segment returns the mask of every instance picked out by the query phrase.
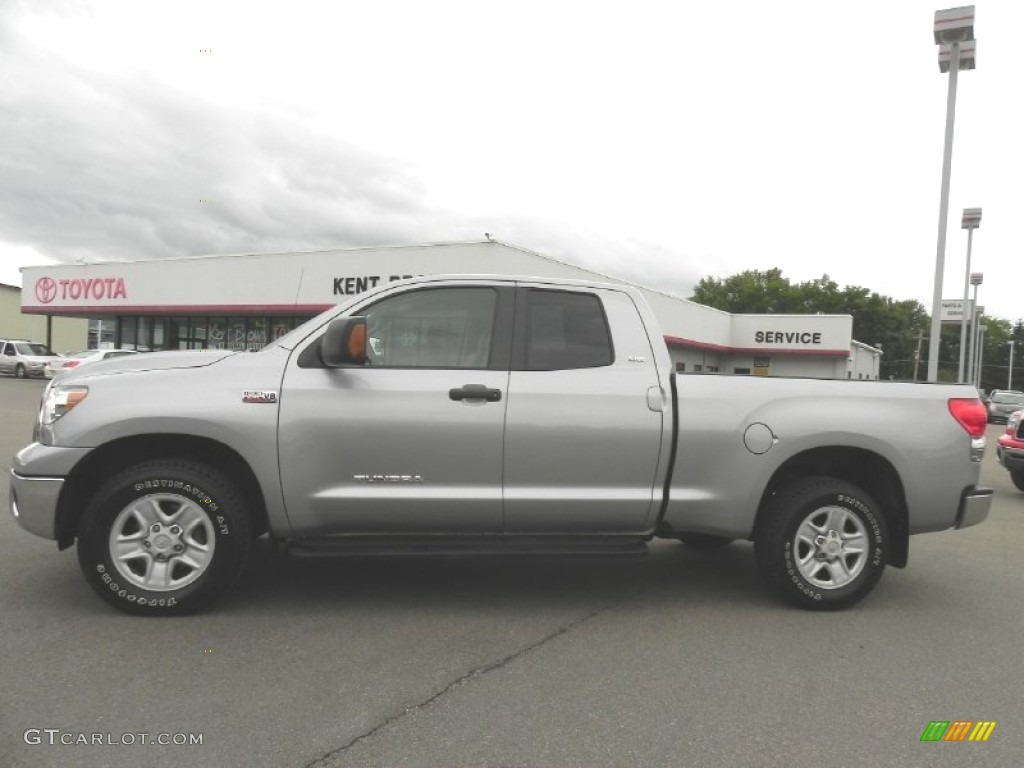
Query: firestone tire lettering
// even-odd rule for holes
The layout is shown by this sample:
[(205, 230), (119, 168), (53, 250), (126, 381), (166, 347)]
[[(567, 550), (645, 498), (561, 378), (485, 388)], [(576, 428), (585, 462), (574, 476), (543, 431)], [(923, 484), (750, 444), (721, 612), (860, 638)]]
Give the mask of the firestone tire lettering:
[[(148, 615), (178, 615), (200, 610), (228, 590), (242, 573), (252, 545), (252, 526), (239, 492), (231, 481), (219, 471), (198, 462), (181, 459), (167, 459), (148, 462), (131, 467), (113, 477), (99, 489), (88, 503), (78, 526), (78, 555), (81, 568), (91, 587), (107, 602), (124, 612)], [(177, 589), (151, 591), (122, 578), (111, 559), (109, 540), (114, 522), (120, 512), (137, 500), (155, 494), (174, 494), (199, 507), (209, 520), (214, 535), (212, 559), (198, 578)]]
[[(812, 610), (835, 610), (853, 605), (869, 594), (879, 580), (886, 565), (889, 537), (886, 521), (879, 505), (865, 491), (844, 480), (827, 477), (811, 477), (798, 480), (779, 491), (759, 514), (755, 530), (755, 556), (763, 577), (782, 597), (799, 607)], [(859, 571), (850, 581), (840, 586), (823, 588), (811, 583), (801, 570), (794, 544), (799, 527), (818, 511), (826, 508), (838, 509), (857, 519), (864, 532), (867, 546), (862, 555), (864, 559)]]

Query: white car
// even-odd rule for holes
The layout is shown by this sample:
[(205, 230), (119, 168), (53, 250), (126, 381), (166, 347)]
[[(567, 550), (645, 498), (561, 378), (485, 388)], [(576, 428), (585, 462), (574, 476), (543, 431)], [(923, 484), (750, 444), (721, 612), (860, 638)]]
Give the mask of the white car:
[(88, 350), (59, 356), (45, 365), (43, 373), (46, 378), (50, 379), (67, 369), (75, 368), (89, 363), (116, 357), (138, 354), (136, 350), (120, 349), (104, 349), (100, 350)]
[(0, 339), (0, 372), (11, 374), (22, 379), (32, 376), (44, 376), (44, 366), (58, 357), (46, 345), (25, 340), (10, 340)]

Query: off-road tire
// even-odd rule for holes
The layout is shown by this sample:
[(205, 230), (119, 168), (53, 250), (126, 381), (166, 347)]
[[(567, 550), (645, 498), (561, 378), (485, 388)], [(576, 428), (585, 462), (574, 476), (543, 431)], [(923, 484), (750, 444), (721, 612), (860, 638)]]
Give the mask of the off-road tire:
[(179, 615), (200, 610), (228, 590), (243, 572), (252, 547), (252, 526), (240, 494), (232, 482), (220, 472), (201, 463), (185, 459), (167, 459), (144, 462), (120, 472), (103, 485), (91, 498), (79, 523), (77, 549), (80, 566), (89, 584), (104, 600), (124, 612), (146, 615)]
[(865, 491), (852, 483), (832, 477), (810, 477), (797, 480), (777, 493), (760, 513), (755, 530), (755, 557), (763, 576), (781, 596), (796, 606), (811, 610), (834, 610), (848, 607), (860, 601), (875, 587), (884, 570), (889, 554), (890, 541), (885, 517), (878, 503)]

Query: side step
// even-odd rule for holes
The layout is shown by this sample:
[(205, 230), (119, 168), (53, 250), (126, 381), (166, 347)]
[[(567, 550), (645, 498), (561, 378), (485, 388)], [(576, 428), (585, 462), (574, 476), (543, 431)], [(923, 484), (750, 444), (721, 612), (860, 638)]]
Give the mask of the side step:
[(292, 556), (307, 558), (417, 556), (441, 556), (448, 557), (505, 555), (510, 556), (592, 556), (641, 557), (647, 554), (646, 537), (626, 536), (506, 536), (496, 534), (459, 536), (437, 535), (404, 536), (362, 535), (294, 539), (284, 542), (285, 551)]

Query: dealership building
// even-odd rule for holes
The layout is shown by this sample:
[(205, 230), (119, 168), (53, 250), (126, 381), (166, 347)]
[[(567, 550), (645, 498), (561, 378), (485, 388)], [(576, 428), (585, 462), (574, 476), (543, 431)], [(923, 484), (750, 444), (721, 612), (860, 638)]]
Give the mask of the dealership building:
[[(230, 255), (134, 261), (117, 261), (23, 268), (21, 312), (46, 317), (48, 330), (54, 318), (90, 318), (90, 347), (118, 347), (142, 350), (223, 348), (243, 350), (259, 348), (314, 315), (358, 293), (405, 277), (440, 274), (492, 274), (581, 279), (619, 283), (627, 282), (489, 238), (483, 241), (384, 247), (352, 248), (307, 252)], [(881, 351), (852, 339), (851, 315), (753, 315), (722, 312), (655, 289), (639, 286), (655, 311), (677, 371), (831, 378), (878, 379)]]

